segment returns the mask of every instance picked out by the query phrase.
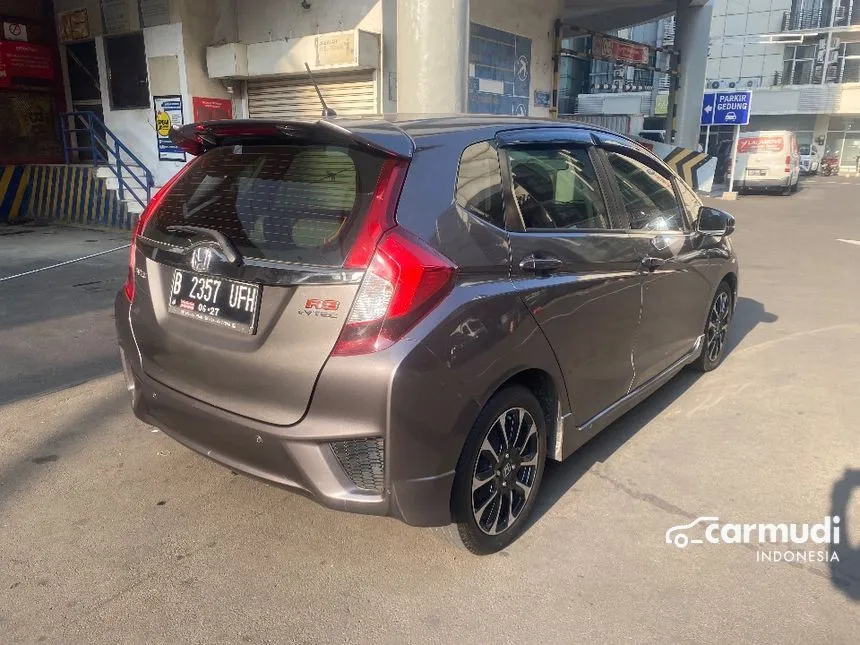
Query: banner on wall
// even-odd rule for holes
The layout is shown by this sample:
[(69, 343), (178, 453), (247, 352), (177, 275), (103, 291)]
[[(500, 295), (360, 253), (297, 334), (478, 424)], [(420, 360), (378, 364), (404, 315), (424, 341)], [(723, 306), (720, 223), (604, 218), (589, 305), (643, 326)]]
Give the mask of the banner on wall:
[(184, 124), (183, 117), (183, 106), (182, 97), (178, 95), (171, 95), (167, 96), (157, 96), (153, 97), (155, 108), (155, 120), (159, 161), (186, 161), (185, 152), (176, 145), (170, 138), (171, 129), (180, 127)]
[(593, 37), (592, 48), (592, 56), (596, 59), (608, 61), (615, 61), (634, 64), (648, 64), (650, 56), (650, 48), (646, 45), (617, 39), (601, 34), (595, 34)]
[(192, 97), (193, 117), (195, 122), (219, 120), (227, 120), (233, 118), (232, 103), (230, 99), (211, 98), (201, 97)]
[(13, 78), (50, 80), (54, 79), (54, 70), (52, 53), (50, 48), (43, 45), (14, 41), (0, 41), (0, 87), (11, 87)]

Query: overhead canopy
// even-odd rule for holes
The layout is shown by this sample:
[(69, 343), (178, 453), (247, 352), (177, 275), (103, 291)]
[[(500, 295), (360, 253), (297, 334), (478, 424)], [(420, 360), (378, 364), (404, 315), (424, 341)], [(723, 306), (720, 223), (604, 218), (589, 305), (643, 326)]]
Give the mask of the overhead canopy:
[[(677, 9), (679, 0), (603, 0), (599, 2), (592, 0), (565, 0), (562, 18), (564, 22), (578, 25), (596, 31), (606, 31), (623, 28), (653, 20), (673, 14)], [(709, 0), (691, 0), (686, 4), (693, 5), (705, 5)]]

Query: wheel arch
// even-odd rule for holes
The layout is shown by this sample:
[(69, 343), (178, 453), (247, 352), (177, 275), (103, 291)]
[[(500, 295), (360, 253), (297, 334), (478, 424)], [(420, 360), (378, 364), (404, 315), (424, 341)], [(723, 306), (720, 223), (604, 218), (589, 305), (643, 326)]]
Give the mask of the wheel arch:
[(512, 385), (522, 386), (534, 394), (541, 406), (547, 431), (547, 456), (555, 455), (555, 444), (561, 440), (563, 431), (563, 418), (565, 414), (567, 393), (563, 384), (559, 384), (554, 376), (544, 369), (535, 367), (528, 367), (509, 375), (491, 391), (482, 403), (482, 407), (498, 392)]

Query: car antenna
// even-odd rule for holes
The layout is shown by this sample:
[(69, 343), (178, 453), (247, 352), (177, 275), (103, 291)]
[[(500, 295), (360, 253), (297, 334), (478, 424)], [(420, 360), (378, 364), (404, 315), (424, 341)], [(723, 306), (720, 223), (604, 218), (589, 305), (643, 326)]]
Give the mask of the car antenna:
[(336, 111), (332, 108), (328, 107), (317, 84), (309, 66), (307, 62), (304, 63), (309, 77), (314, 86), (315, 89), (323, 108), (322, 113), (322, 118), (324, 119), (337, 117)]

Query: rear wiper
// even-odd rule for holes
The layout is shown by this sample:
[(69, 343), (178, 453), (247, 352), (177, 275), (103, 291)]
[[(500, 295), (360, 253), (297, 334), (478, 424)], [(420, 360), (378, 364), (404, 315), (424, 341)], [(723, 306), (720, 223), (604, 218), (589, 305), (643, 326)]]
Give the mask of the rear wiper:
[(172, 225), (167, 227), (167, 232), (183, 232), (201, 235), (208, 237), (216, 242), (224, 253), (228, 261), (236, 266), (242, 266), (242, 258), (235, 246), (227, 237), (218, 231), (209, 228), (185, 225)]

